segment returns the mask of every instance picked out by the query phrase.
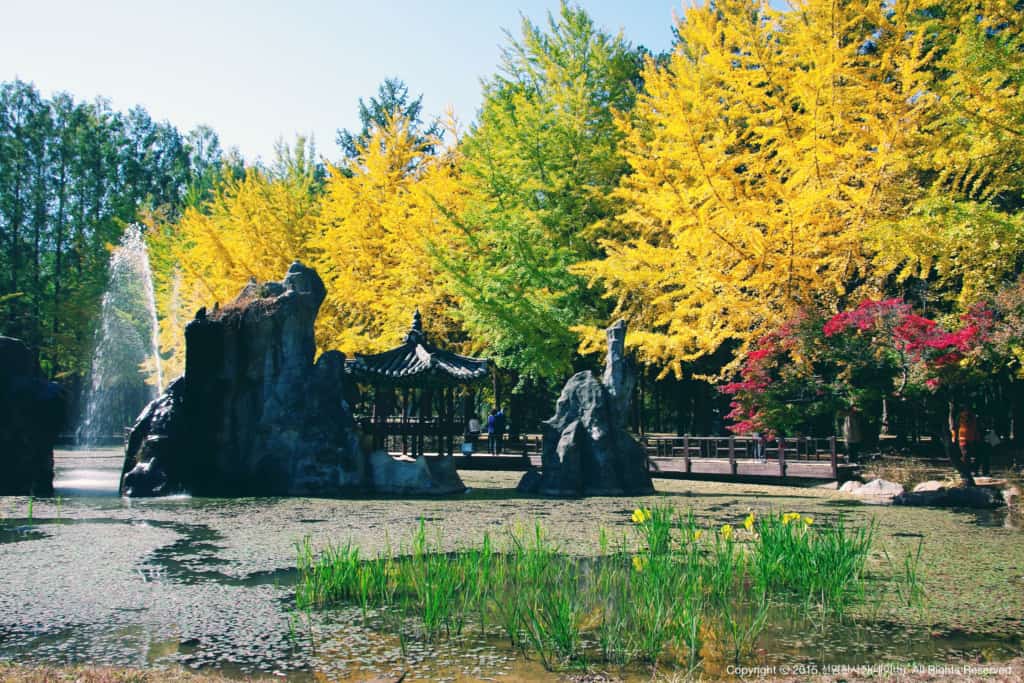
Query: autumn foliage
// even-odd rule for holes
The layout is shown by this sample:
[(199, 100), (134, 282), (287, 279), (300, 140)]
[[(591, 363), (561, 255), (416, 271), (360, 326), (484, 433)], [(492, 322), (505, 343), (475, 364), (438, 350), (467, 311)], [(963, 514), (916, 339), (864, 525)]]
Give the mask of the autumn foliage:
[(789, 433), (804, 431), (815, 415), (829, 417), (853, 409), (862, 409), (883, 398), (910, 400), (927, 410), (929, 402), (941, 406), (954, 397), (963, 399), (999, 374), (994, 365), (1005, 359), (1005, 351), (996, 348), (992, 340), (1005, 333), (1004, 324), (991, 307), (979, 303), (963, 314), (954, 329), (947, 329), (931, 319), (915, 313), (907, 302), (895, 298), (883, 300), (863, 300), (857, 307), (824, 320), (801, 314), (757, 340), (741, 366), (739, 380), (722, 385), (722, 391), (733, 396), (731, 429), (738, 433), (754, 432)]
[(208, 201), (150, 232), (161, 265), (158, 280), (165, 355), (179, 357), (181, 325), (198, 305), (227, 300), (248, 277), (278, 278), (293, 258), (308, 260), (323, 275), (330, 294), (317, 328), (319, 345), (349, 352), (379, 351), (396, 343), (417, 305), (432, 335), (463, 350), (490, 356), (522, 377), (560, 379), (602, 346), (600, 329), (619, 316), (630, 322), (627, 344), (645, 364), (677, 377), (740, 375), (730, 389), (737, 395), (739, 428), (790, 429), (813, 406), (820, 414), (880, 396), (952, 386), (984, 357), (1001, 331), (975, 304), (993, 298), (1024, 269), (1023, 212), (1024, 65), (1020, 14), (1010, 2), (945, 2), (940, 10), (922, 0), (828, 2), (804, 0), (783, 11), (753, 0), (720, 0), (687, 8), (677, 20), (678, 39), (670, 55), (653, 55), (599, 29), (582, 9), (565, 5), (542, 26), (524, 19), (521, 34), (508, 40), (500, 71), (485, 80), (480, 116), (464, 130), (417, 121), (419, 100), (376, 117), (352, 143), (345, 159), (317, 174), (308, 158), (278, 174), (258, 169), (220, 183)]

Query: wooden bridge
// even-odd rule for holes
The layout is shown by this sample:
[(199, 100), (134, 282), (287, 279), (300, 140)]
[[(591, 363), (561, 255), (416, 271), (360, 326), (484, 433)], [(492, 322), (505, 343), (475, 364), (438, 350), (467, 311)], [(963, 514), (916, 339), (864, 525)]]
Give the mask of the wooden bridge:
[[(652, 477), (718, 480), (740, 480), (762, 482), (788, 480), (845, 481), (854, 477), (860, 469), (842, 451), (842, 441), (835, 438), (798, 437), (770, 439), (742, 436), (674, 436), (649, 434), (637, 437), (647, 452)], [(531, 435), (505, 444), (502, 455), (489, 455), (486, 439), (478, 441), (474, 455), (455, 455), (456, 468), (466, 470), (522, 471), (531, 467), (542, 468), (540, 436)]]

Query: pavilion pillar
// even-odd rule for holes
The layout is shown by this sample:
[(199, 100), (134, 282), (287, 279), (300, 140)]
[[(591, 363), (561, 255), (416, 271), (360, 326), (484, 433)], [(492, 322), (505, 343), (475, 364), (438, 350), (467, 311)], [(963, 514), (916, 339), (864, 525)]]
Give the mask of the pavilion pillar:
[(443, 456), (446, 450), (444, 429), (443, 425), (446, 418), (445, 411), (446, 402), (445, 399), (445, 388), (442, 384), (440, 391), (436, 397), (436, 404), (437, 418), (434, 423), (434, 427), (436, 446), (436, 451), (438, 456)]
[(417, 389), (410, 389), (410, 395), (411, 399), (410, 404), (410, 431), (411, 453), (412, 457), (418, 457), (419, 453), (419, 445), (418, 441), (419, 429), (419, 408), (418, 410), (419, 400)]
[(423, 456), (426, 452), (427, 438), (430, 424), (433, 422), (433, 417), (434, 411), (433, 406), (434, 392), (429, 386), (421, 390), (420, 406), (421, 407), (419, 437), (420, 441), (420, 449), (419, 454)]
[[(459, 433), (456, 423), (455, 414), (455, 386), (449, 387), (449, 456), (454, 456), (456, 439)], [(459, 436), (459, 442), (462, 443), (462, 438)], [(461, 427), (467, 423), (463, 422), (459, 427)]]
[(408, 437), (409, 419), (409, 388), (405, 386), (402, 390), (401, 419), (400, 423), (402, 447), (402, 455), (407, 455), (409, 443)]
[(449, 420), (448, 401), (448, 388), (443, 386), (440, 393), (440, 399), (439, 418), (437, 426), (438, 430), (438, 455), (443, 456), (447, 455), (448, 447), (449, 431), (447, 425)]
[(379, 433), (378, 422), (381, 409), (380, 404), (380, 386), (374, 388), (374, 395), (371, 416), (371, 429), (372, 441), (374, 450), (379, 449)]
[(453, 454), (454, 441), (453, 426), (455, 421), (454, 410), (453, 387), (448, 387), (444, 395), (446, 418), (443, 428), (446, 433), (446, 452), (445, 454), (449, 456)]

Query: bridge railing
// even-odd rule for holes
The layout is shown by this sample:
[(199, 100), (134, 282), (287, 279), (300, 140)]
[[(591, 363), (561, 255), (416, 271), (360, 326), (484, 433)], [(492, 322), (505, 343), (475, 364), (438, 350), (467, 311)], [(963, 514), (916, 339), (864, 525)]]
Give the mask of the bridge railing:
[(849, 461), (847, 456), (839, 451), (839, 441), (834, 437), (775, 437), (771, 438), (751, 436), (679, 436), (643, 435), (638, 438), (646, 449), (649, 457), (674, 458), (684, 458), (687, 472), (692, 459), (721, 459), (728, 460), (735, 474), (737, 461), (744, 460), (776, 463), (783, 477), (788, 463), (799, 462), (830, 462), (833, 475), (838, 474), (839, 464)]
[(771, 438), (748, 436), (691, 436), (643, 435), (638, 438), (652, 457), (685, 457), (701, 458), (776, 459), (781, 456), (793, 460), (819, 461), (830, 460), (834, 453), (841, 458), (841, 443), (834, 437), (785, 437)]
[[(766, 460), (777, 460), (781, 458), (792, 461), (828, 462), (835, 458), (843, 463), (847, 460), (842, 442), (834, 437), (788, 437), (770, 438), (747, 436), (685, 436), (647, 434), (636, 437), (651, 457), (676, 457)], [(542, 440), (539, 434), (524, 434), (513, 440), (505, 439), (503, 451), (507, 454), (520, 454), (524, 456), (539, 456), (542, 452)], [(488, 435), (483, 434), (478, 442), (486, 454), (487, 448), (486, 439)]]

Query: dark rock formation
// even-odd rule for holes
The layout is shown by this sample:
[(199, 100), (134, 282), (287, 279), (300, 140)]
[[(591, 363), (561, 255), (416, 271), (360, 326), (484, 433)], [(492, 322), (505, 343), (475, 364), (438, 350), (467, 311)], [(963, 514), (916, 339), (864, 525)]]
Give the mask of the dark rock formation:
[(53, 447), (64, 418), (64, 400), (58, 385), (44, 379), (34, 355), (22, 341), (7, 337), (0, 337), (0, 495), (25, 495), (48, 496), (53, 495)]
[(626, 429), (631, 397), (636, 380), (636, 370), (624, 353), (625, 323), (620, 321), (607, 330), (608, 348), (603, 381), (599, 381), (592, 372), (583, 371), (570, 378), (563, 389), (556, 405), (555, 415), (543, 424), (542, 475), (528, 472), (520, 482), (519, 490), (553, 496), (618, 495), (638, 495), (654, 493), (644, 450)]
[(123, 495), (140, 497), (161, 495), (183, 489), (190, 476), (182, 467), (192, 459), (183, 457), (178, 451), (185, 447), (187, 436), (183, 431), (185, 422), (182, 401), (184, 378), (180, 377), (168, 385), (163, 394), (149, 404), (138, 417), (128, 439), (121, 486)]
[[(234, 302), (209, 314), (201, 309), (186, 329), (186, 373), (142, 412), (128, 440), (121, 493), (136, 496), (158, 495), (181, 491), (214, 496), (266, 495), (339, 495), (374, 490), (389, 493), (385, 481), (376, 486), (345, 398), (344, 355), (334, 350), (323, 353), (315, 364), (314, 319), (327, 292), (315, 271), (295, 262), (282, 282), (257, 283), (251, 280)], [(395, 474), (391, 479), (403, 482), (403, 493), (409, 481), (424, 482), (421, 472), (419, 478)]]
[(1002, 493), (998, 488), (975, 486), (971, 487), (960, 487), (940, 488), (901, 493), (893, 498), (892, 503), (898, 505), (933, 507), (947, 507), (985, 509), (1000, 507), (1006, 504)]

